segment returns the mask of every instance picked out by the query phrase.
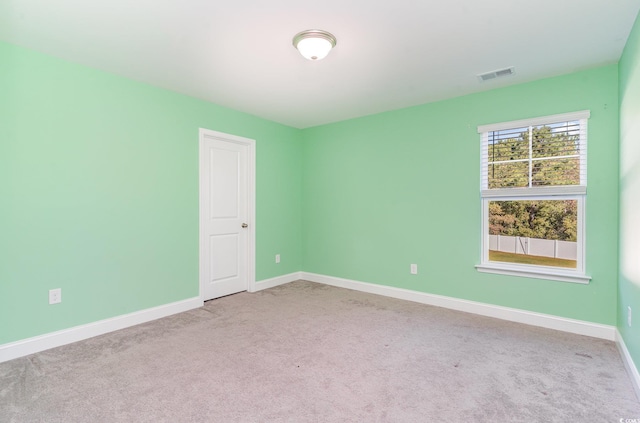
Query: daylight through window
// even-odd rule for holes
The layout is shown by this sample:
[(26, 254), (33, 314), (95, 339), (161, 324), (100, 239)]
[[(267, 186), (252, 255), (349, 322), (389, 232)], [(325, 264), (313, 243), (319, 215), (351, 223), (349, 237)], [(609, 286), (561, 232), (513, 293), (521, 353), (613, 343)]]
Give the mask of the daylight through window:
[(478, 127), (481, 137), (481, 190), (483, 217), (482, 261), (479, 270), (574, 281), (585, 282), (584, 269), (584, 214), (587, 180), (587, 121), (590, 112), (586, 111)]

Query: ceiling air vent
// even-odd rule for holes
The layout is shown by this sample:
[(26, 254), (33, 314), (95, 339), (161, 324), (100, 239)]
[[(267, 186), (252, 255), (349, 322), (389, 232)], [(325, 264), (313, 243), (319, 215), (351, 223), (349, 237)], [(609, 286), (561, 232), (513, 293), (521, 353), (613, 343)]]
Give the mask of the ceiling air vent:
[(514, 67), (510, 67), (508, 68), (502, 69), (478, 75), (478, 79), (482, 82), (502, 77), (513, 75), (515, 73), (515, 69)]

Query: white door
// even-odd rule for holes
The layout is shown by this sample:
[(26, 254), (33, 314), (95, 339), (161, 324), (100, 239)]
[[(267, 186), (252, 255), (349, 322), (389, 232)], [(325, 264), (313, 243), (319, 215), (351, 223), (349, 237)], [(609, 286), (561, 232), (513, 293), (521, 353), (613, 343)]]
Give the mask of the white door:
[(217, 132), (201, 129), (200, 134), (200, 275), (201, 295), (204, 301), (251, 289), (253, 281), (253, 210), (254, 141), (247, 139)]

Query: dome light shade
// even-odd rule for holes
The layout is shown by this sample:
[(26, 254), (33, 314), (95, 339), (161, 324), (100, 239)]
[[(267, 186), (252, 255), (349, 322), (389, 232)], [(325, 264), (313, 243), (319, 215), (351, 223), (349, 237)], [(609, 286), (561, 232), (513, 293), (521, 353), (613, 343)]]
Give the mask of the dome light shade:
[(336, 44), (336, 38), (331, 34), (325, 31), (319, 30), (305, 30), (295, 35), (293, 39), (293, 45), (300, 53), (304, 57), (310, 60), (320, 60), (324, 58)]

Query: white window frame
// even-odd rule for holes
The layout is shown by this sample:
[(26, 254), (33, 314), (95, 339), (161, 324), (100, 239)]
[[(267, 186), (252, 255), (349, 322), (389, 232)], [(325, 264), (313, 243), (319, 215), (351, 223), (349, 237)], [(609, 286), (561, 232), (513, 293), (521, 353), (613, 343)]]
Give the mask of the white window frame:
[[(481, 272), (534, 278), (588, 284), (591, 278), (585, 274), (585, 261), (586, 241), (585, 224), (586, 212), (585, 208), (587, 188), (586, 183), (586, 169), (581, 170), (581, 185), (569, 186), (552, 186), (540, 187), (488, 189), (487, 174), (488, 159), (486, 162), (488, 143), (487, 133), (494, 131), (532, 126), (538, 126), (560, 122), (579, 120), (586, 131), (587, 120), (591, 117), (589, 111), (576, 112), (494, 124), (478, 126), (478, 131), (481, 135), (481, 172), (482, 238), (481, 263), (475, 267)], [(550, 266), (528, 265), (524, 264), (489, 261), (489, 202), (494, 201), (526, 201), (529, 200), (577, 200), (577, 266), (574, 270)], [(585, 154), (586, 161), (586, 138), (581, 145), (581, 154)]]

